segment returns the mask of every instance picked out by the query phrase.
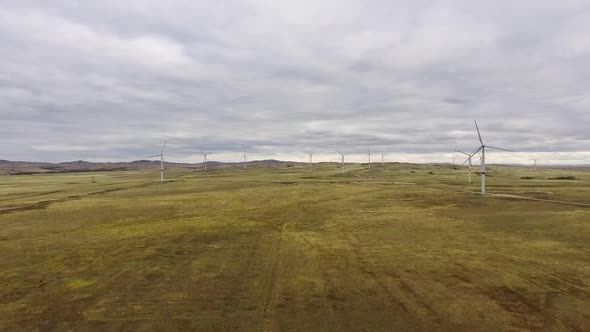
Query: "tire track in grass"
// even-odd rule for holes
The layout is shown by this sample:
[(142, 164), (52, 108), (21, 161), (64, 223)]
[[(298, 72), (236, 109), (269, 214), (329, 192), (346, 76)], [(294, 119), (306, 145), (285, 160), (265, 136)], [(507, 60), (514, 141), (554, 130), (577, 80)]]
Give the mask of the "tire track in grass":
[(271, 268), (269, 272), (268, 280), (264, 298), (263, 314), (261, 326), (259, 330), (262, 331), (268, 331), (270, 326), (269, 325), (271, 321), (269, 317), (272, 299), (277, 278), (278, 269), (280, 260), (280, 253), (283, 236), (286, 228), (289, 222), (282, 224), (278, 236), (275, 240), (272, 250)]
[(423, 310), (432, 321), (439, 325), (442, 322), (434, 308), (425, 301), (422, 296), (417, 293), (414, 288), (407, 283), (402, 276), (392, 271), (388, 271), (388, 275), (397, 281), (400, 285), (401, 290), (410, 296), (414, 300), (410, 302), (402, 300), (388, 284), (384, 281), (384, 277), (379, 275), (370, 268), (370, 263), (363, 255), (361, 247), (359, 244), (360, 240), (355, 234), (349, 234), (346, 238), (352, 249), (351, 252), (359, 267), (362, 272), (370, 276), (373, 281), (387, 294), (390, 301), (401, 308), (404, 312), (413, 316), (417, 313), (416, 308), (411, 309), (412, 305)]
[[(236, 309), (235, 305), (240, 303), (241, 299), (239, 297), (241, 291), (243, 291), (246, 286), (244, 284), (245, 278), (248, 274), (248, 272), (253, 270), (252, 266), (256, 264), (255, 258), (260, 246), (261, 241), (258, 237), (252, 247), (248, 245), (249, 251), (246, 256), (246, 258), (241, 265), (239, 272), (235, 274), (235, 277), (231, 277), (225, 284), (229, 284), (228, 289), (225, 296), (222, 297), (223, 306), (221, 310), (221, 317), (225, 320), (230, 320), (231, 313), (235, 311)], [(243, 250), (245, 249), (241, 249), (237, 256), (242, 256)]]
[(486, 196), (494, 197), (492, 198), (509, 199), (526, 200), (531, 201), (544, 202), (560, 204), (573, 205), (577, 206), (590, 207), (590, 204), (586, 203), (574, 202), (557, 200), (543, 199), (531, 197), (514, 195), (508, 194), (489, 194)]
[[(328, 303), (329, 307), (328, 315), (331, 320), (330, 325), (335, 330), (350, 330), (350, 323), (346, 316), (347, 315), (342, 315), (342, 311), (336, 304), (338, 289), (336, 286), (336, 282), (329, 271), (325, 271), (321, 274), (324, 281), (325, 279), (326, 297), (326, 302)], [(302, 236), (302, 240), (308, 247), (312, 248), (326, 256), (329, 256), (331, 262), (337, 262), (339, 258), (343, 258), (344, 257), (339, 257), (331, 250), (318, 245), (312, 244), (306, 236)]]
[[(268, 280), (264, 298), (263, 313), (261, 324), (259, 331), (269, 331), (270, 327), (271, 319), (270, 315), (271, 311), (272, 297), (275, 291), (281, 252), (281, 248), (286, 228), (296, 222), (285, 222), (282, 214), (280, 220), (283, 221), (276, 238), (272, 250), (271, 268), (269, 272)], [(293, 192), (291, 192), (291, 199), (293, 202)]]
[(13, 200), (23, 199), (41, 196), (44, 196), (62, 192), (70, 190), (72, 190), (71, 188), (69, 189), (57, 190), (28, 195), (22, 196), (13, 197), (2, 199), (0, 199), (0, 202), (3, 202)]
[(134, 189), (138, 188), (147, 187), (154, 183), (145, 183), (135, 186), (112, 188), (104, 190), (77, 195), (68, 196), (63, 198), (52, 200), (41, 201), (33, 204), (0, 210), (0, 215), (24, 211), (40, 209), (44, 209), (55, 203), (61, 203), (73, 200), (81, 199), (92, 196), (114, 192), (129, 189)]

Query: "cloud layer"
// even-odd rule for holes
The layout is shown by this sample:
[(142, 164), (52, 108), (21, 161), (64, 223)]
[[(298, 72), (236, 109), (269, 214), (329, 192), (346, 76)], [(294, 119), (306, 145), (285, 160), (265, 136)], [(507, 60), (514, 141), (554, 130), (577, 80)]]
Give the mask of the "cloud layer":
[(83, 1), (20, 1), (0, 6), (0, 137), (1, 159), (56, 161), (79, 159), (130, 160), (157, 153), (164, 138), (169, 142), (169, 160), (198, 161), (200, 151), (213, 151), (221, 160), (237, 159), (246, 150), (254, 159), (272, 157), (304, 161), (308, 150), (316, 151), (323, 160), (338, 160), (328, 152), (336, 145), (360, 158), (368, 147), (408, 161), (448, 161), (454, 148), (471, 150), (477, 143), (472, 119), (477, 119), (487, 143), (520, 151), (515, 155), (498, 153), (499, 162), (523, 161), (540, 156), (554, 162), (590, 159), (590, 33), (590, 6), (588, 1), (362, 1)]

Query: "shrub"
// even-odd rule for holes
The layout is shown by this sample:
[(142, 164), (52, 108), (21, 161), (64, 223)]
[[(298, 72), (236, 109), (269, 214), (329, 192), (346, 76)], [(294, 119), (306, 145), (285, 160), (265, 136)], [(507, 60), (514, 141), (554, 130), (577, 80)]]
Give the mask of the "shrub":
[(560, 177), (556, 177), (548, 178), (551, 180), (574, 180), (578, 179), (574, 176), (558, 176)]

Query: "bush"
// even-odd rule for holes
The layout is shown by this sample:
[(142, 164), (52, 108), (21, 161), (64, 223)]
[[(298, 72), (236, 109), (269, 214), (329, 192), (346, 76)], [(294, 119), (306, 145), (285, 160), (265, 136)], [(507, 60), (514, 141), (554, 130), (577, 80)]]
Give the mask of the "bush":
[(556, 177), (548, 178), (551, 180), (574, 180), (578, 179), (574, 176), (558, 176), (560, 177)]
[(522, 176), (524, 177), (520, 177), (520, 179), (528, 179), (526, 180), (534, 179), (534, 177), (526, 176)]

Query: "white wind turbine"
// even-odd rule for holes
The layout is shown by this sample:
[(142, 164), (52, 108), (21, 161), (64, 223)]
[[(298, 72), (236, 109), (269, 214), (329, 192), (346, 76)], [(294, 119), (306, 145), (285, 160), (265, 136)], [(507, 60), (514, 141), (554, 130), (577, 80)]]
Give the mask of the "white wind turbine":
[(483, 195), (485, 195), (485, 185), (486, 185), (485, 181), (486, 175), (485, 152), (486, 148), (494, 149), (499, 150), (505, 151), (512, 152), (512, 151), (506, 149), (494, 147), (486, 145), (483, 141), (476, 121), (475, 120), (475, 124), (481, 146), (472, 153), (471, 156), (475, 155), (477, 152), (481, 151), (481, 178), (482, 176), (481, 193)]
[(381, 153), (381, 165), (383, 168), (384, 164), (384, 153)]
[(467, 156), (467, 160), (462, 164), (468, 163), (468, 182), (471, 183), (472, 165), (472, 159), (473, 155), (469, 153), (464, 152), (459, 150), (455, 150), (455, 151), (465, 155)]
[(201, 152), (202, 156), (203, 154), (203, 159), (204, 171), (207, 172), (207, 156), (211, 154), (210, 152)]
[(244, 152), (242, 157), (243, 161), (243, 168), (246, 169), (247, 169), (247, 156), (245, 152)]
[(162, 147), (161, 152), (160, 154), (156, 155), (149, 156), (146, 158), (160, 157), (160, 178), (161, 182), (164, 182), (164, 150), (167, 143), (167, 141), (165, 141)]
[(366, 156), (368, 156), (368, 161), (369, 171), (371, 168), (371, 152), (370, 148), (368, 148), (368, 152)]
[(312, 156), (313, 158), (313, 153), (311, 152), (307, 152), (307, 153), (309, 156), (309, 166), (310, 170), (312, 169), (313, 161)]
[(343, 175), (344, 173), (344, 159), (345, 155), (347, 155), (336, 149), (335, 151), (339, 154), (341, 155), (341, 171)]

